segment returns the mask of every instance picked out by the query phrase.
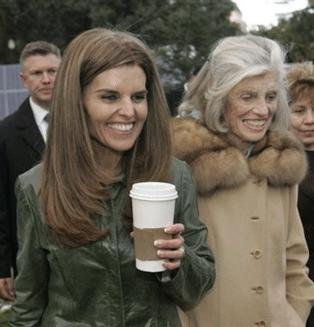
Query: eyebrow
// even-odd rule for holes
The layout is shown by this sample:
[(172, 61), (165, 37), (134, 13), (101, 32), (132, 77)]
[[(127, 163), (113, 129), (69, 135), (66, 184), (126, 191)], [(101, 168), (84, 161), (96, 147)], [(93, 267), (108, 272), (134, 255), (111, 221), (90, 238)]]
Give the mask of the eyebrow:
[[(240, 89), (237, 91), (240, 93), (258, 93), (259, 90), (258, 89), (249, 87), (250, 88), (246, 88)], [(278, 88), (276, 87), (271, 87), (265, 91), (267, 92), (265, 93), (274, 92), (278, 92)]]
[[(114, 94), (118, 94), (121, 92), (112, 89), (102, 88), (95, 91), (98, 93), (103, 92), (105, 92)], [(135, 91), (134, 94), (137, 93), (143, 93), (147, 94), (149, 92), (145, 89), (137, 91)]]

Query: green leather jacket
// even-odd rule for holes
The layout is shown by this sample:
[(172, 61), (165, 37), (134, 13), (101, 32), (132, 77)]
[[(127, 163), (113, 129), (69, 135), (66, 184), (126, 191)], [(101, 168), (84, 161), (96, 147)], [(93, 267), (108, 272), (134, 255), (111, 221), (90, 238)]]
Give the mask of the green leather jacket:
[(74, 249), (59, 247), (49, 241), (51, 237), (48, 227), (43, 222), (38, 195), (38, 189), (41, 164), (19, 177), (16, 187), (16, 193), (18, 201), (18, 234), (19, 250), (17, 259), (19, 272), (15, 283), (17, 300), (14, 304), (10, 326), (77, 327), (101, 326), (116, 327), (154, 327), (181, 326), (177, 311), (177, 306), (186, 307), (196, 304), (213, 283), (215, 275), (213, 257), (207, 245), (207, 228), (199, 221), (194, 183), (185, 163), (174, 159), (172, 166), (173, 182), (176, 186), (179, 196), (176, 203), (175, 222), (183, 223), (186, 229), (183, 235), (185, 242), (185, 255), (180, 268), (173, 277), (165, 281), (161, 273), (146, 273), (135, 269), (134, 249), (133, 242), (121, 219), (121, 210), (125, 201), (124, 182), (116, 184), (108, 205), (107, 214), (96, 220), (99, 227), (109, 229), (111, 234), (102, 240)]

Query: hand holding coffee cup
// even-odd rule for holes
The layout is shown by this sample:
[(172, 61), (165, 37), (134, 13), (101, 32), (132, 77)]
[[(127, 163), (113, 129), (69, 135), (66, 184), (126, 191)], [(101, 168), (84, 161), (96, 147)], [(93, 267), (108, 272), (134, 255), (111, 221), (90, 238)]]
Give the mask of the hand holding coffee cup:
[(163, 239), (157, 240), (153, 243), (157, 249), (157, 254), (160, 258), (165, 260), (163, 264), (164, 267), (169, 270), (174, 270), (180, 268), (181, 260), (185, 254), (184, 249), (184, 240), (181, 234), (184, 230), (184, 224), (175, 224), (165, 228), (165, 233), (172, 235), (174, 237), (171, 239)]
[(180, 264), (180, 259), (183, 254), (181, 247), (183, 246), (183, 239), (180, 235), (184, 228), (182, 224), (177, 224), (173, 225), (175, 201), (178, 196), (174, 185), (168, 183), (152, 182), (145, 182), (133, 184), (130, 194), (132, 201), (133, 221), (134, 229), (133, 233), (134, 239), (136, 262), (136, 267), (140, 270), (152, 272), (163, 271), (167, 269), (176, 269)]

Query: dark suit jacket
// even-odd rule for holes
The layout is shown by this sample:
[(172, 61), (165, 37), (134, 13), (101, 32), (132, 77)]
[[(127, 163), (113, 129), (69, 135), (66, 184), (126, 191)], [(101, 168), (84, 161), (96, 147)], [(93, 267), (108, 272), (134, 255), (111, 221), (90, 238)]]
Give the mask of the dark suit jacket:
[[(306, 151), (307, 154), (309, 166), (308, 174), (299, 186), (298, 203), (298, 207), (301, 219), (303, 224), (305, 235), (309, 249), (309, 259), (307, 265), (309, 268), (309, 276), (314, 282), (314, 151)], [(314, 309), (312, 309), (311, 313), (308, 319), (306, 326), (309, 327), (314, 327)]]
[(308, 266), (310, 270), (309, 276), (314, 282), (314, 152), (307, 152), (309, 167), (308, 173), (304, 180), (300, 183), (299, 187), (298, 202), (298, 207), (300, 215), (302, 221), (309, 250), (310, 258), (309, 256)]
[(13, 266), (16, 274), (16, 258), (17, 248), (16, 225), (16, 200), (14, 191), (14, 187), (17, 176), (31, 168), (41, 160), (42, 155), (45, 145), (44, 141), (33, 116), (28, 97), (21, 105), (18, 110), (0, 122), (0, 278), (10, 277), (10, 267)]

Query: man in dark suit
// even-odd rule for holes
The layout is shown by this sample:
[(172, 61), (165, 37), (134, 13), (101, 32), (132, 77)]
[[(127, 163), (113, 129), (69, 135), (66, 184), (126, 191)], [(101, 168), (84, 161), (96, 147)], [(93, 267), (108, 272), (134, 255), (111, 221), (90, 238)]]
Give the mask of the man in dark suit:
[(52, 91), (57, 70), (61, 60), (60, 50), (53, 44), (43, 41), (29, 42), (23, 50), (20, 57), (21, 71), (20, 76), (30, 95), (21, 105), (18, 110), (0, 122), (0, 297), (6, 300), (13, 301), (15, 297), (14, 293), (12, 277), (16, 274), (16, 258), (17, 248), (16, 225), (16, 200), (14, 191), (14, 187), (17, 176), (31, 168), (41, 160), (42, 155), (45, 145), (46, 135), (48, 124), (46, 119), (52, 95)]

